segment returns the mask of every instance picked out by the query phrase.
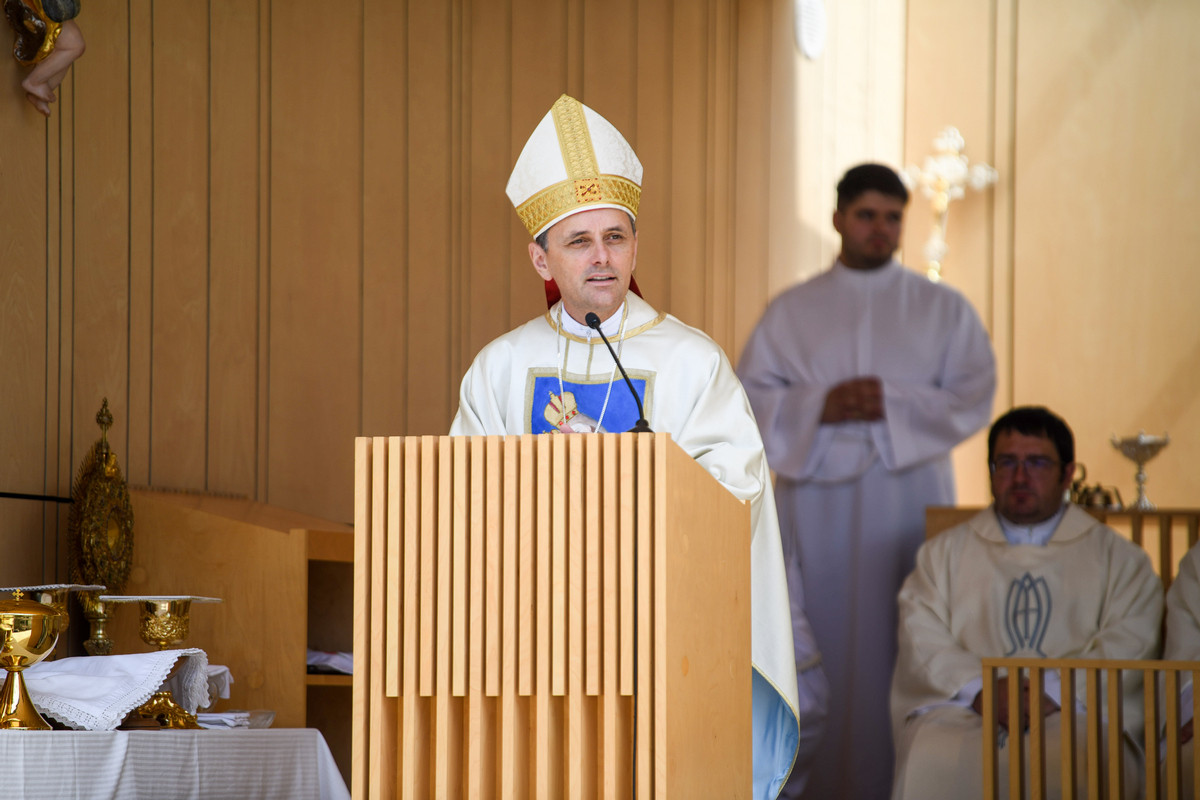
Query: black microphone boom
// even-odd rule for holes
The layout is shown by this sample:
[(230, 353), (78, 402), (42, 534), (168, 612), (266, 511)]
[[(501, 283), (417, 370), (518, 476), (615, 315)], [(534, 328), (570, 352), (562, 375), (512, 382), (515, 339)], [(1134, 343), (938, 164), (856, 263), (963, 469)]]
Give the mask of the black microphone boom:
[(585, 318), (586, 324), (597, 332), (606, 345), (629, 389), (637, 406), (638, 419), (635, 425), (629, 432), (636, 433), (648, 433), (653, 432), (645, 418), (641, 400), (611, 344), (601, 329), (601, 321), (597, 314), (589, 311)]

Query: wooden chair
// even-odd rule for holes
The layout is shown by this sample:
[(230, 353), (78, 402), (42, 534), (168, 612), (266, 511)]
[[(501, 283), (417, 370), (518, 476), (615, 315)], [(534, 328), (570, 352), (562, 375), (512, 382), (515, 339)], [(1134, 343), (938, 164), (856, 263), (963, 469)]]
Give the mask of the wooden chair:
[[(1125, 753), (1125, 693), (1131, 685), (1139, 688), (1144, 721), (1136, 742), (1145, 755), (1143, 777), (1137, 796), (1149, 799), (1200, 797), (1200, 772), (1193, 767), (1200, 761), (1200, 738), (1183, 743), (1180, 736), (1183, 689), (1200, 675), (1200, 661), (983, 658), (983, 797), (987, 800), (999, 799), (1001, 767), (999, 743), (1002, 735), (996, 718), (997, 682), (1001, 672), (1007, 674), (1008, 708), (1020, 708), (1023, 677), (1032, 696), (1040, 696), (1047, 671), (1059, 671), (1063, 709), (1075, 708), (1081, 686), (1085, 709), (1083, 731), (1077, 729), (1075, 714), (1063, 714), (1059, 724), (1061, 740), (1059, 774), (1063, 798), (1085, 797), (1092, 799), (1127, 800), (1126, 758), (1112, 758), (1112, 753)], [(1009, 729), (1007, 774), (1009, 800), (1047, 797), (1046, 721), (1034, 713), (1025, 732)], [(1200, 696), (1191, 697), (1193, 717), (1200, 715)], [(1082, 763), (1077, 763), (1076, 753), (1085, 752)], [(1184, 770), (1185, 761), (1193, 766)]]

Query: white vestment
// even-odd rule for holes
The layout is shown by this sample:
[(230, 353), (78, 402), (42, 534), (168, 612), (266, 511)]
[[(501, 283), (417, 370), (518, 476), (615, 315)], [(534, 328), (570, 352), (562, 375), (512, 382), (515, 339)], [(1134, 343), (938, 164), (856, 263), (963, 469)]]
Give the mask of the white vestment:
[[(1200, 544), (1191, 547), (1180, 560), (1179, 569), (1166, 594), (1163, 658), (1169, 660), (1200, 660)], [(1181, 800), (1190, 800), (1194, 797), (1193, 784), (1194, 758), (1190, 744), (1183, 748), (1181, 763), (1182, 785)], [(1181, 720), (1184, 725), (1193, 718), (1191, 701), (1194, 690), (1190, 676), (1185, 673), (1181, 678)], [(1165, 762), (1159, 766), (1166, 781)]]
[[(896, 779), (892, 797), (931, 800), (982, 796), (981, 716), (951, 700), (981, 675), (980, 657), (1104, 658), (1141, 659), (1158, 657), (1163, 602), (1161, 584), (1144, 551), (1076, 506), (1069, 506), (1046, 546), (1009, 544), (991, 507), (965, 523), (932, 538), (918, 551), (916, 567), (899, 592), (899, 652), (892, 689), (891, 709), (897, 744)], [(1140, 782), (1141, 757), (1138, 744), (1143, 716), (1139, 673), (1125, 673), (1124, 713), (1128, 784)], [(1046, 718), (1055, 735), (1047, 735), (1048, 760), (1053, 772), (1059, 715)], [(1049, 780), (1051, 796), (1058, 796), (1057, 780)]]
[(1191, 547), (1180, 560), (1178, 573), (1172, 582), (1166, 596), (1166, 616), (1163, 659), (1174, 660), (1200, 660), (1200, 544)]
[[(790, 606), (771, 484), (762, 442), (745, 394), (724, 352), (708, 336), (653, 308), (631, 292), (623, 308), (602, 326), (642, 399), (647, 420), (654, 431), (665, 433), (735, 496), (751, 503), (752, 659), (754, 670), (754, 797), (774, 797), (794, 765), (798, 743), (809, 737), (808, 722), (818, 726), (825, 710), (824, 681), (814, 640), (802, 607)], [(585, 419), (598, 421), (604, 431), (624, 432), (637, 421), (636, 405), (602, 340), (594, 335), (589, 339), (561, 329), (561, 302), (544, 315), (492, 341), (479, 354), (462, 381), (459, 410), (451, 426), (451, 435), (527, 434), (553, 431), (546, 409), (562, 393)], [(807, 653), (814, 666), (798, 683), (793, 654), (793, 636), (796, 649)]]
[[(995, 385), (995, 365), (989, 339), (972, 307), (956, 290), (932, 282), (893, 261), (874, 271), (856, 271), (836, 262), (832, 269), (781, 294), (771, 303), (748, 342), (738, 368), (761, 429), (775, 485), (786, 563), (795, 601), (799, 586), (830, 680), (830, 716), (806, 797), (881, 799), (890, 791), (893, 751), (886, 708), (895, 651), (896, 594), (925, 535), (925, 506), (955, 503), (950, 451), (989, 421)], [(825, 398), (832, 386), (852, 378), (873, 375), (882, 381), (885, 419), (871, 423), (819, 424)]]

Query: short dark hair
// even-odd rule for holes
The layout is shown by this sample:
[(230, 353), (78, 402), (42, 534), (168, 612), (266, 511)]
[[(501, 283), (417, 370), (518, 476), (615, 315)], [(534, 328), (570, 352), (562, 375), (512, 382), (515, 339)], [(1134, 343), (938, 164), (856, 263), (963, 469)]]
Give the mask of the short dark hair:
[(873, 190), (898, 199), (907, 204), (909, 197), (908, 189), (895, 171), (885, 165), (874, 163), (866, 163), (850, 168), (837, 185), (837, 209), (843, 209), (865, 192)]
[(1066, 422), (1058, 416), (1044, 407), (1038, 406), (1024, 406), (1014, 408), (1000, 417), (993, 424), (988, 435), (988, 464), (993, 463), (995, 444), (1000, 433), (1014, 431), (1022, 435), (1046, 438), (1051, 440), (1064, 467), (1075, 461), (1075, 452), (1073, 434)]
[[(536, 244), (545, 252), (548, 248), (548, 232), (551, 226), (549, 226), (537, 236), (535, 238)], [(634, 216), (628, 212), (626, 213), (630, 221), (632, 233), (636, 234), (636, 224)]]

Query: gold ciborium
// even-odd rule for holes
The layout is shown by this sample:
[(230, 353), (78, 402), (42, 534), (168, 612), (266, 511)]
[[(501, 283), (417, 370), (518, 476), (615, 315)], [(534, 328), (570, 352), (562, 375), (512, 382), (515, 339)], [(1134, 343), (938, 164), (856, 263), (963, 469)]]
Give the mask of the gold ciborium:
[(1137, 498), (1126, 510), (1147, 511), (1154, 510), (1155, 506), (1147, 497), (1145, 492), (1146, 474), (1143, 466), (1158, 454), (1169, 442), (1168, 436), (1150, 436), (1141, 431), (1137, 436), (1120, 438), (1111, 436), (1111, 444), (1126, 457), (1138, 464), (1135, 478), (1137, 485)]
[(67, 603), (70, 591), (103, 591), (106, 587), (99, 585), (69, 584), (44, 584), (38, 585), (0, 588), (0, 597), (20, 590), (29, 600), (50, 606), (60, 613), (60, 623), (57, 634), (61, 637), (67, 630), (69, 623), (69, 616)]
[[(191, 603), (196, 602), (205, 603), (222, 602), (220, 598), (185, 595), (138, 596), (134, 595), (106, 595), (99, 598), (102, 602), (136, 602), (140, 611), (140, 636), (145, 643), (163, 651), (179, 647), (188, 636)], [(132, 713), (145, 720), (156, 720), (162, 727), (192, 729), (200, 727), (194, 715), (176, 703), (170, 691), (162, 690), (157, 692), (145, 703)]]
[(22, 673), (24, 669), (40, 661), (51, 652), (57, 640), (62, 618), (59, 611), (47, 605), (23, 598), (23, 591), (14, 591), (12, 599), (0, 600), (0, 666), (9, 672), (0, 694), (0, 730), (49, 730), (50, 726), (40, 715), (29, 696)]

